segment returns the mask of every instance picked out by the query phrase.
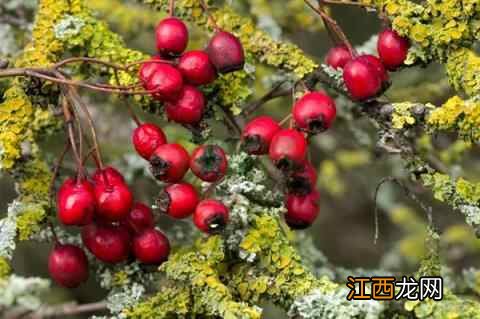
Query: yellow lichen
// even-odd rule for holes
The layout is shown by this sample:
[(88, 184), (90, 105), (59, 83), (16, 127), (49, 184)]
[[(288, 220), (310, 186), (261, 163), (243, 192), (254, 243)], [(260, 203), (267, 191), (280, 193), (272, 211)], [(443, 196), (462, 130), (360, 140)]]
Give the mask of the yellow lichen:
[(4, 257), (0, 257), (0, 280), (4, 279), (6, 277), (10, 274), (11, 270), (11, 268), (8, 262)]

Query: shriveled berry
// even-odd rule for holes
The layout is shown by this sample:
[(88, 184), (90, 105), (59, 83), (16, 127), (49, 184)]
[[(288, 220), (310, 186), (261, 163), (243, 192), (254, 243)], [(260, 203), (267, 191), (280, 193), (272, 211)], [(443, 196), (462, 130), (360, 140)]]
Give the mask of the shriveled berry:
[(132, 142), (137, 153), (142, 157), (148, 160), (151, 156), (156, 148), (161, 145), (167, 143), (166, 137), (164, 133), (161, 128), (156, 125), (152, 123), (143, 123), (134, 129), (132, 136)]
[(203, 145), (196, 148), (193, 152), (191, 156), (190, 163), (190, 167), (193, 173), (199, 178), (204, 181), (211, 182), (215, 182), (221, 179), (225, 174), (227, 170), (228, 166), (228, 161), (224, 151), (222, 148), (216, 145)]
[(317, 181), (317, 173), (315, 169), (309, 161), (305, 160), (302, 164), (302, 166), (299, 170), (294, 172), (287, 177), (287, 187), (290, 193), (301, 195), (305, 195), (311, 193), (315, 188)]
[(82, 241), (87, 248), (95, 257), (104, 262), (109, 263), (118, 263), (127, 259), (130, 253), (130, 235), (127, 229), (121, 225), (97, 224), (93, 223), (83, 227), (82, 232)]
[(152, 211), (149, 207), (142, 203), (136, 202), (133, 206), (126, 218), (123, 222), (130, 230), (136, 233), (139, 233), (145, 229), (154, 227), (154, 219)]
[(219, 73), (227, 73), (242, 69), (245, 63), (244, 50), (240, 40), (231, 33), (224, 31), (218, 31), (210, 40), (206, 50), (209, 56), (211, 61)]
[(133, 240), (133, 251), (136, 258), (141, 262), (147, 264), (160, 264), (167, 260), (170, 250), (170, 246), (168, 238), (161, 232), (153, 228), (144, 230), (141, 234), (135, 236)]
[(254, 119), (247, 124), (244, 128), (242, 134), (242, 139), (243, 147), (247, 153), (256, 155), (260, 155), (267, 154), (269, 149), (270, 144), (273, 137), (281, 128), (279, 124), (275, 120), (268, 116), (259, 116)]
[(199, 198), (196, 190), (191, 184), (187, 183), (170, 184), (161, 192), (157, 201), (157, 206), (160, 208), (161, 212), (165, 213), (174, 218), (179, 219), (185, 218), (192, 215), (199, 201)]
[(307, 142), (303, 134), (293, 129), (282, 129), (276, 133), (271, 142), (269, 150), (269, 154), (270, 158), (279, 169), (285, 172), (297, 170), (302, 164), (307, 152)]
[(95, 199), (93, 186), (87, 179), (77, 180), (68, 177), (59, 189), (57, 196), (57, 213), (59, 221), (65, 225), (78, 225), (76, 226), (84, 225), (92, 221), (95, 210)]
[(189, 36), (188, 29), (184, 22), (177, 18), (173, 17), (169, 17), (164, 19), (157, 25), (156, 30), (156, 46), (159, 53), (167, 57), (171, 56), (175, 56), (181, 54), (186, 48), (188, 44), (188, 40)]
[(162, 101), (171, 101), (177, 99), (180, 95), (182, 91), (183, 87), (183, 79), (181, 74), (176, 68), (169, 64), (163, 63), (159, 63), (154, 72), (151, 76), (145, 86), (145, 90), (152, 91), (153, 98)]
[(74, 245), (66, 244), (56, 244), (52, 251), (50, 253), (48, 261), (48, 268), (51, 278), (58, 284), (64, 287), (71, 288), (77, 287), (88, 279), (89, 274), (87, 257), (82, 249)]
[(402, 37), (395, 31), (391, 29), (386, 29), (379, 34), (377, 45), (377, 50), (380, 58), (384, 66), (389, 70), (395, 70), (399, 67), (403, 65), (408, 53), (409, 48), (410, 44), (407, 38)]
[(189, 162), (190, 158), (188, 153), (180, 144), (163, 144), (156, 149), (150, 159), (150, 168), (154, 177), (165, 182), (174, 183), (182, 180), (189, 167)]
[(205, 99), (203, 93), (195, 87), (190, 85), (185, 85), (178, 99), (174, 101), (170, 102), (166, 104), (166, 112), (169, 119), (175, 122), (183, 124), (188, 124), (193, 125), (198, 123), (202, 119), (205, 107)]
[(293, 118), (297, 127), (308, 132), (313, 134), (325, 131), (331, 126), (336, 116), (336, 108), (334, 100), (324, 93), (325, 92), (311, 92), (307, 93), (295, 103), (292, 112)]
[(353, 100), (362, 101), (368, 100), (377, 96), (381, 92), (382, 86), (382, 78), (379, 76), (378, 71), (374, 66), (361, 59), (354, 58), (345, 65), (343, 71), (343, 79), (348, 92), (350, 96)]
[(204, 51), (198, 50), (194, 50), (184, 53), (180, 59), (178, 64), (178, 68), (182, 74), (185, 80), (189, 83), (196, 86), (208, 84), (214, 81), (217, 76), (216, 72), (215, 67), (210, 60), (209, 55)]
[(328, 52), (325, 59), (325, 63), (331, 67), (336, 69), (341, 68), (339, 69), (343, 68), (346, 63), (351, 59), (352, 59), (352, 55), (351, 53), (346, 46), (342, 45), (331, 48)]
[(225, 226), (228, 222), (229, 216), (229, 210), (224, 204), (219, 201), (211, 199), (207, 199), (200, 202), (197, 206), (194, 213), (193, 217), (194, 223), (198, 229), (206, 233), (213, 234), (221, 232)]
[(319, 193), (315, 191), (311, 193), (306, 195), (301, 195), (289, 194), (287, 195), (285, 204), (287, 209), (287, 213), (285, 215), (285, 220), (287, 224), (293, 229), (304, 229), (312, 225), (319, 213)]

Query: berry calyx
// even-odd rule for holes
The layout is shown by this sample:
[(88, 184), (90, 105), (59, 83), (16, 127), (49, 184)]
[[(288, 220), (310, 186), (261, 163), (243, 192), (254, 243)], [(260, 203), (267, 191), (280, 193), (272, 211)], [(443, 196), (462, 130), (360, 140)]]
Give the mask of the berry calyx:
[(377, 50), (380, 58), (383, 64), (387, 69), (392, 71), (403, 65), (408, 53), (410, 46), (408, 39), (400, 36), (397, 32), (391, 29), (386, 29), (379, 34), (377, 45)]
[(182, 53), (186, 49), (188, 42), (189, 35), (187, 27), (183, 21), (177, 18), (173, 17), (169, 17), (160, 21), (155, 30), (156, 36), (156, 46), (159, 53), (166, 57), (170, 57), (178, 55)]
[(82, 235), (82, 240), (85, 246), (95, 257), (104, 262), (109, 263), (118, 263), (127, 259), (130, 253), (130, 235), (127, 229), (121, 225), (97, 224), (93, 223), (83, 227), (81, 235)]
[(293, 118), (297, 127), (310, 133), (314, 134), (322, 132), (330, 128), (336, 116), (336, 108), (334, 100), (323, 92), (310, 92), (307, 93), (295, 103), (292, 112)]
[(223, 178), (227, 170), (228, 166), (228, 162), (224, 150), (220, 147), (216, 145), (203, 145), (196, 148), (193, 152), (191, 156), (190, 163), (190, 167), (193, 173), (199, 178), (204, 181), (209, 182), (215, 182)]
[(139, 155), (145, 159), (149, 159), (156, 148), (161, 145), (167, 143), (166, 137), (164, 133), (161, 128), (156, 125), (152, 123), (143, 123), (134, 129), (132, 136), (132, 142), (136, 151)]
[(215, 35), (211, 38), (206, 50), (211, 61), (219, 73), (227, 73), (243, 69), (245, 61), (244, 50), (240, 40), (232, 34), (225, 31), (217, 31)]
[(168, 186), (161, 192), (157, 201), (157, 205), (160, 209), (160, 211), (167, 214), (172, 217), (176, 219), (180, 219), (185, 218), (192, 215), (199, 201), (199, 198), (196, 190), (191, 184), (187, 183), (179, 183), (177, 184), (172, 184)]
[(294, 171), (300, 167), (306, 155), (307, 149), (307, 142), (303, 134), (293, 129), (283, 129), (276, 133), (271, 142), (269, 150), (269, 154), (270, 158), (279, 169), (285, 172)]
[(198, 229), (206, 233), (211, 234), (219, 233), (223, 230), (225, 226), (228, 222), (229, 216), (229, 210), (224, 204), (219, 201), (211, 199), (207, 199), (200, 202), (197, 206), (194, 213), (193, 218), (194, 223)]
[(198, 50), (195, 50), (184, 53), (180, 59), (178, 64), (178, 68), (182, 74), (185, 80), (189, 83), (196, 86), (209, 84), (215, 80), (217, 76), (215, 68), (206, 52)]
[(78, 181), (69, 177), (62, 185), (59, 190), (57, 196), (57, 215), (60, 222), (65, 225), (76, 225), (78, 226), (87, 224), (92, 221), (95, 209), (95, 199), (93, 186), (87, 179), (78, 180)]
[(161, 232), (153, 228), (145, 230), (141, 233), (133, 238), (133, 252), (136, 258), (141, 262), (147, 264), (160, 264), (167, 260), (170, 250), (170, 246), (168, 238)]
[(244, 128), (242, 134), (242, 143), (243, 147), (247, 153), (256, 155), (260, 155), (267, 154), (270, 146), (271, 141), (273, 137), (281, 128), (279, 124), (275, 120), (268, 116), (259, 116), (248, 123)]
[(152, 211), (149, 207), (142, 203), (136, 202), (133, 206), (126, 218), (123, 222), (132, 232), (139, 233), (146, 229), (154, 227), (154, 219)]
[(287, 224), (290, 228), (295, 229), (304, 229), (312, 225), (319, 213), (319, 193), (315, 191), (311, 193), (306, 195), (302, 195), (288, 194), (286, 198), (285, 204), (287, 209), (287, 213), (285, 215), (285, 220)]
[(352, 59), (352, 55), (351, 53), (346, 46), (342, 45), (331, 48), (328, 52), (325, 59), (325, 63), (331, 67), (336, 69), (341, 68), (339, 69), (343, 68), (346, 63), (351, 59)]
[(169, 119), (175, 122), (183, 124), (188, 124), (193, 125), (198, 123), (202, 119), (204, 111), (205, 105), (205, 99), (203, 93), (195, 87), (190, 85), (185, 85), (178, 99), (172, 102), (166, 103), (166, 112)]
[(378, 70), (371, 64), (366, 62), (364, 59), (354, 58), (345, 65), (343, 71), (343, 79), (348, 92), (350, 96), (353, 100), (362, 101), (368, 100), (377, 96), (380, 92), (382, 88), (382, 79), (379, 75)]
[(317, 173), (315, 169), (309, 161), (305, 160), (302, 165), (302, 166), (299, 170), (294, 172), (287, 177), (287, 187), (290, 193), (301, 195), (306, 195), (312, 192), (315, 188), (317, 181)]
[(88, 279), (89, 274), (87, 257), (82, 249), (74, 245), (66, 244), (56, 244), (50, 253), (48, 261), (48, 268), (51, 278), (58, 284), (64, 287), (71, 288), (77, 287)]
[(154, 177), (165, 182), (174, 183), (182, 180), (189, 167), (189, 162), (190, 158), (188, 153), (180, 144), (163, 144), (155, 150), (150, 159), (150, 168)]

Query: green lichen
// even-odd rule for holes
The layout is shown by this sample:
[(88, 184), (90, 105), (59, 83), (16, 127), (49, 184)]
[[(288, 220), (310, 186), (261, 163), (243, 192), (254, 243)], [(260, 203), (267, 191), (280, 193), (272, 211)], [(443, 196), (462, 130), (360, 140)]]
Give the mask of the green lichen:
[(17, 228), (18, 236), (19, 240), (28, 240), (32, 235), (40, 230), (40, 224), (46, 216), (46, 211), (42, 205), (29, 204), (24, 206), (21, 212), (17, 217)]
[(9, 262), (4, 257), (0, 257), (0, 280), (4, 279), (5, 278), (10, 274), (11, 270), (11, 268)]
[(448, 57), (446, 68), (450, 81), (454, 88), (461, 92), (463, 91), (470, 96), (476, 96), (480, 95), (480, 75), (478, 71), (480, 67), (480, 57), (472, 50), (464, 48), (459, 49), (451, 52)]

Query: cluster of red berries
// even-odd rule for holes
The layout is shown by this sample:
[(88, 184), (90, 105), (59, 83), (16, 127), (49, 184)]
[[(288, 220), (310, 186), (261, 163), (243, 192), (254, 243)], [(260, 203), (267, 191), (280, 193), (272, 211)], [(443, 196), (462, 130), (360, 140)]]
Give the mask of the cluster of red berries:
[(250, 154), (259, 155), (268, 154), (275, 165), (283, 174), (287, 189), (285, 204), (287, 211), (285, 218), (286, 223), (293, 229), (303, 229), (311, 225), (319, 214), (319, 193), (315, 188), (317, 180), (317, 173), (311, 163), (306, 159), (308, 144), (306, 135), (317, 134), (330, 128), (336, 116), (336, 107), (333, 99), (323, 92), (308, 92), (295, 103), (292, 110), (292, 115), (295, 128), (283, 129), (278, 122), (267, 116), (259, 116), (248, 123), (242, 133), (242, 141), (245, 151)]
[(343, 79), (346, 87), (352, 99), (359, 101), (367, 101), (380, 95), (389, 85), (389, 76), (388, 71), (394, 71), (404, 64), (410, 45), (408, 40), (402, 37), (395, 31), (391, 29), (386, 29), (379, 34), (377, 45), (378, 57), (369, 54), (354, 56), (350, 50), (345, 46), (338, 46), (330, 49), (326, 57), (326, 64), (336, 69), (343, 68)]

